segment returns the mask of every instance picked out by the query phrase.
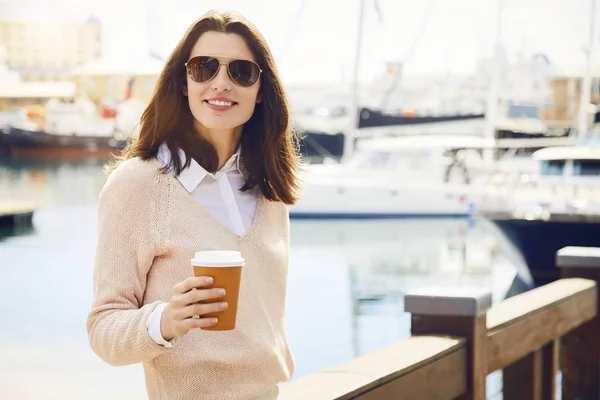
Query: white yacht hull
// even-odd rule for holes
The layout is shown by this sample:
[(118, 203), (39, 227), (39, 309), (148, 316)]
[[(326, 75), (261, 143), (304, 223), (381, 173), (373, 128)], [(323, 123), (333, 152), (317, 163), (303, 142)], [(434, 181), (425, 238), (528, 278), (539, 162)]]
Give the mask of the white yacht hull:
[(346, 161), (339, 164), (308, 165), (301, 177), (302, 189), (299, 202), (290, 208), (290, 218), (391, 218), (414, 217), (465, 217), (475, 213), (477, 204), (483, 193), (487, 173), (478, 150), (486, 144), (482, 138), (465, 135), (453, 136), (420, 135), (406, 137), (371, 139), (360, 142), (354, 155)]
[(341, 218), (391, 218), (414, 217), (463, 217), (473, 215), (476, 211), (476, 207), (480, 194), (475, 187), (466, 184), (456, 185), (441, 183), (414, 183), (390, 186), (386, 185), (378, 185), (367, 180), (355, 180), (351, 182), (340, 179), (336, 182), (329, 181), (311, 182), (306, 184), (300, 201), (290, 208), (290, 218), (321, 218), (326, 219)]

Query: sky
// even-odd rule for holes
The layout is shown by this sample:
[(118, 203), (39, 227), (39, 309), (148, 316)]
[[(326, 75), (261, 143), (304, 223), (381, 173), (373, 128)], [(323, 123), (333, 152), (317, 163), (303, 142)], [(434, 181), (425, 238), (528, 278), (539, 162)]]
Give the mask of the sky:
[(499, 19), (501, 23), (501, 41), (511, 62), (538, 53), (545, 54), (555, 66), (583, 65), (585, 60), (584, 48), (588, 45), (592, 0), (298, 0), (8, 0), (0, 1), (52, 5), (53, 9), (95, 14), (103, 24), (105, 56), (127, 58), (151, 51), (166, 58), (189, 25), (205, 12), (213, 8), (237, 10), (247, 17), (261, 30), (270, 45), (284, 81), (290, 84), (317, 84), (343, 82), (351, 79), (357, 45), (357, 31), (361, 1), (364, 1), (363, 30), (359, 69), (360, 81), (368, 81), (384, 74), (386, 62), (404, 62), (404, 75), (466, 75), (473, 72), (479, 59), (492, 56)]

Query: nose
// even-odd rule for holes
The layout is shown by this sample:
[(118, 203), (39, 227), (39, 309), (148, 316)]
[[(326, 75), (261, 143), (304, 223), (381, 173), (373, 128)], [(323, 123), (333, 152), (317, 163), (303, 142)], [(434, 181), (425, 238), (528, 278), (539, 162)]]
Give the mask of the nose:
[(227, 71), (228, 66), (224, 63), (222, 63), (217, 74), (211, 81), (213, 90), (220, 92), (223, 91), (231, 91), (232, 87), (232, 83)]

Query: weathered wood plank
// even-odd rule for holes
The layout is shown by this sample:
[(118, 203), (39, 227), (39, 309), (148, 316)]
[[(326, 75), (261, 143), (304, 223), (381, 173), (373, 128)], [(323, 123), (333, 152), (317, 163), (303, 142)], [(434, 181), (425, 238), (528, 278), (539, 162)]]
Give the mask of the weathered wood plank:
[(439, 360), (426, 365), (400, 378), (389, 382), (353, 399), (360, 400), (379, 400), (402, 399), (427, 400), (446, 400), (455, 399), (467, 392), (467, 355), (467, 348), (463, 348), (450, 354)]
[(555, 340), (595, 317), (597, 312), (597, 290), (595, 282), (583, 279), (563, 279), (508, 299), (493, 307), (488, 312), (488, 325), (487, 372), (489, 373), (507, 366), (548, 343)]
[[(329, 369), (304, 377), (281, 386), (280, 395), (281, 400), (342, 400), (359, 398), (369, 400), (389, 398), (391, 392), (402, 398), (451, 400), (466, 391), (466, 362), (466, 342), (462, 339), (431, 336), (410, 337), (411, 338)], [(436, 380), (436, 385), (428, 384), (439, 375), (445, 378)], [(378, 397), (384, 395), (389, 397)]]
[(594, 283), (589, 280), (576, 278), (574, 279), (565, 279), (548, 284), (507, 299), (495, 305), (488, 311), (487, 318), (487, 324), (488, 330), (502, 329), (502, 325), (514, 323), (518, 319), (523, 319), (528, 317), (530, 313), (538, 311), (543, 308), (552, 306), (556, 302), (567, 300), (570, 297), (594, 286)]
[(464, 317), (417, 315), (412, 315), (412, 323), (411, 334), (416, 335), (447, 334), (456, 337), (464, 337), (467, 341), (467, 363), (468, 391), (462, 396), (458, 398), (461, 400), (482, 400), (486, 399), (486, 373), (485, 369), (487, 364), (486, 360), (487, 342), (486, 315), (484, 314), (477, 317)]

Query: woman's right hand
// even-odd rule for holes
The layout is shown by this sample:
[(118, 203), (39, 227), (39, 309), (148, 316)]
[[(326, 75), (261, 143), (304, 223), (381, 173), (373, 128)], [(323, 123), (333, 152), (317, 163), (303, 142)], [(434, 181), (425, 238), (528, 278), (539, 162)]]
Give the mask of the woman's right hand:
[(225, 294), (225, 290), (221, 288), (206, 288), (213, 284), (213, 278), (204, 276), (200, 277), (190, 277), (174, 286), (172, 299), (162, 313), (160, 326), (163, 338), (168, 341), (186, 334), (193, 328), (201, 328), (215, 325), (219, 321), (214, 317), (202, 317), (204, 315), (225, 310), (227, 307), (227, 302), (216, 302), (212, 303), (198, 304), (201, 301), (222, 298)]

